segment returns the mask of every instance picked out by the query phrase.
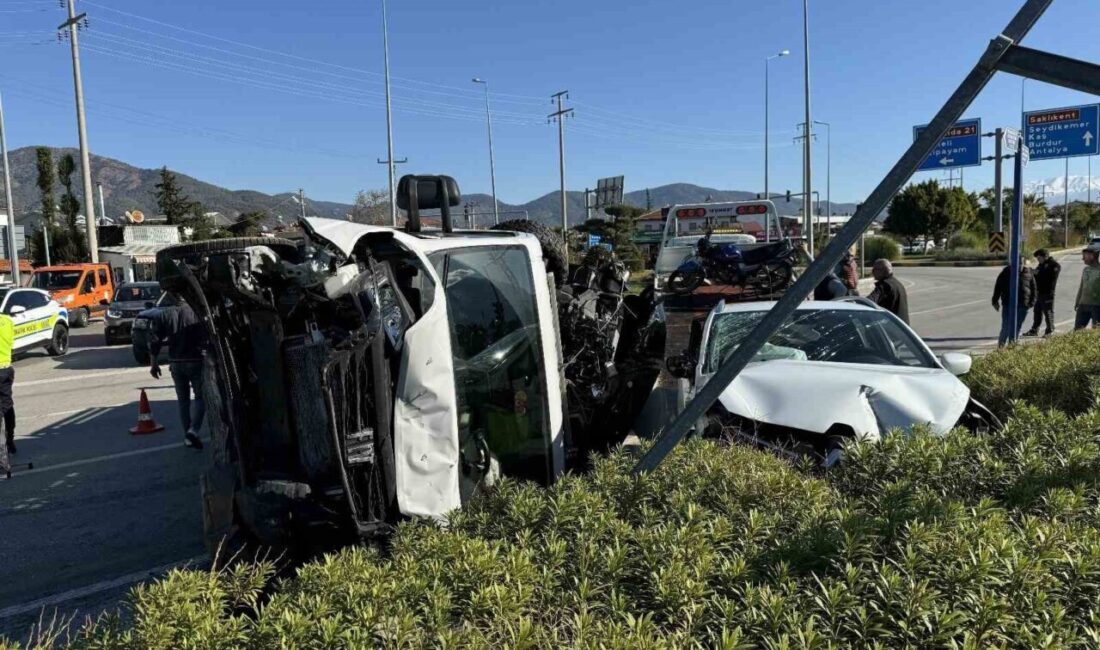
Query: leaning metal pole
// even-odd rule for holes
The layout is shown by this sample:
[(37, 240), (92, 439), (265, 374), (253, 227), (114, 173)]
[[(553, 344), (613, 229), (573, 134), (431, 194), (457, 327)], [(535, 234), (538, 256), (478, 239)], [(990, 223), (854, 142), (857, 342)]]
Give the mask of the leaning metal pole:
[(633, 469), (634, 475), (655, 469), (686, 435), (693, 424), (707, 412), (721, 393), (736, 377), (780, 326), (787, 321), (801, 303), (840, 260), (844, 252), (856, 241), (936, 146), (951, 125), (958, 120), (997, 71), (1002, 57), (1028, 33), (1053, 0), (1028, 0), (1001, 34), (993, 39), (975, 66), (921, 134), (908, 149), (833, 240), (765, 316), (677, 417), (662, 433)]

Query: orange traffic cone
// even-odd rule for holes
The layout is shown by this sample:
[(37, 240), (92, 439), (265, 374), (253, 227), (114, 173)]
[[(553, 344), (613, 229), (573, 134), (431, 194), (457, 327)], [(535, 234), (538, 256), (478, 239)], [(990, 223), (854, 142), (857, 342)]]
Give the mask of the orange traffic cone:
[(139, 411), (137, 425), (129, 430), (132, 435), (141, 435), (155, 433), (164, 430), (164, 426), (157, 423), (153, 417), (148, 399), (145, 390), (141, 389), (139, 405)]

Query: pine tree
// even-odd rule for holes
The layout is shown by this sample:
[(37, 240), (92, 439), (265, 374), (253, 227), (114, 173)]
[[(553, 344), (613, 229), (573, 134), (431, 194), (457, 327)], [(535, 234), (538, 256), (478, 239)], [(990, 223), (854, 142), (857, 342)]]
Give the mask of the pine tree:
[(187, 197), (178, 183), (177, 177), (164, 166), (160, 172), (160, 181), (155, 185), (156, 191), (156, 199), (160, 212), (165, 215), (167, 224), (181, 226), (185, 225), (195, 208), (198, 204)]
[(58, 179), (62, 185), (63, 191), (59, 204), (60, 209), (65, 218), (64, 228), (58, 228), (56, 234), (51, 228), (51, 250), (53, 261), (81, 262), (89, 259), (87, 243), (77, 221), (82, 206), (73, 191), (73, 175), (77, 166), (72, 154), (64, 154), (58, 162), (57, 169)]
[(45, 222), (52, 224), (56, 216), (57, 206), (55, 197), (54, 174), (52, 152), (48, 147), (36, 147), (37, 186), (40, 192), (42, 217)]

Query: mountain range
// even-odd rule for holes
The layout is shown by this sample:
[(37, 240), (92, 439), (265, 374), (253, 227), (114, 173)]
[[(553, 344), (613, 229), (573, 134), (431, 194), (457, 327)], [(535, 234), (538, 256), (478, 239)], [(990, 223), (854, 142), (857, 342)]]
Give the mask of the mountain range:
[[(1040, 194), (1045, 193), (1048, 205), (1058, 205), (1063, 201), (1067, 187), (1067, 176), (1059, 176), (1040, 181), (1025, 182), (1025, 195), (1029, 193)], [(1070, 201), (1100, 200), (1100, 176), (1094, 178), (1089, 176), (1071, 175), (1068, 178), (1068, 191)]]
[[(139, 168), (111, 158), (92, 155), (93, 181), (102, 184), (106, 214), (117, 219), (127, 211), (138, 209), (149, 215), (157, 213), (155, 194), (160, 170)], [(180, 187), (190, 199), (200, 202), (208, 212), (219, 212), (232, 220), (245, 211), (266, 211), (273, 221), (279, 216), (289, 219), (296, 216), (300, 210), (297, 194), (290, 192), (271, 195), (251, 190), (231, 190), (176, 172)], [(624, 203), (643, 208), (650, 206), (655, 209), (663, 206), (687, 203), (754, 200), (756, 192), (716, 189), (685, 183), (674, 183), (647, 189), (633, 191), (624, 194)], [(37, 176), (35, 147), (24, 147), (10, 152), (13, 196), (19, 223), (35, 223), (41, 219), (40, 199), (36, 181)], [(500, 203), (501, 220), (524, 217), (551, 225), (561, 224), (560, 193), (555, 191), (523, 204)], [(351, 204), (313, 200), (306, 197), (309, 215), (342, 219), (351, 211)], [(488, 224), (492, 218), (492, 199), (490, 195), (476, 193), (463, 196), (462, 202), (470, 204), (479, 225)], [(566, 195), (570, 225), (580, 223), (585, 219), (584, 191), (569, 191)], [(73, 176), (76, 194), (81, 197), (79, 158), (76, 150), (54, 148), (54, 162), (66, 153), (72, 153), (78, 162), (77, 170)], [(798, 214), (801, 204), (797, 198), (787, 203), (783, 198), (774, 198), (780, 214)], [(833, 208), (836, 215), (855, 212), (855, 204), (836, 203)], [(455, 211), (459, 215), (463, 214), (461, 206)], [(821, 210), (827, 209), (823, 200)]]

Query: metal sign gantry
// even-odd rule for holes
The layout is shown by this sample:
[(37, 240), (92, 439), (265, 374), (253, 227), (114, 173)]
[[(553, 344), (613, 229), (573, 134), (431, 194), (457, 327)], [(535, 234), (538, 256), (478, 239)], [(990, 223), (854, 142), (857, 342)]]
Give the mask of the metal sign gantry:
[[(1049, 7), (1054, 0), (1028, 0), (1003, 31), (992, 40), (976, 64), (934, 117), (834, 239), (760, 322), (656, 440), (632, 470), (636, 474), (656, 469), (667, 455), (682, 441), (694, 423), (704, 416), (722, 392), (736, 377), (780, 326), (786, 322), (801, 303), (836, 265), (851, 245), (855, 243), (934, 149), (995, 74), (999, 71), (1026, 77), (1100, 96), (1100, 65), (1023, 47), (1019, 44)], [(1018, 284), (1018, 254), (1013, 259), (1012, 287), (1010, 291), (1011, 309), (1015, 310)], [(1016, 192), (1013, 224), (1019, 226), (1022, 205), (1022, 192)], [(1022, 174), (1022, 156), (1017, 156), (1016, 175)], [(1018, 244), (1011, 247), (1018, 253)]]

